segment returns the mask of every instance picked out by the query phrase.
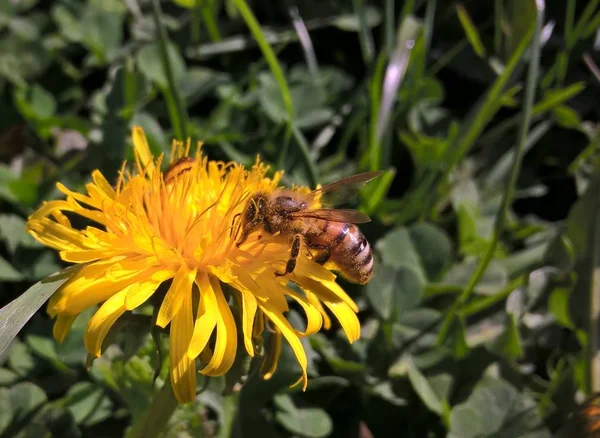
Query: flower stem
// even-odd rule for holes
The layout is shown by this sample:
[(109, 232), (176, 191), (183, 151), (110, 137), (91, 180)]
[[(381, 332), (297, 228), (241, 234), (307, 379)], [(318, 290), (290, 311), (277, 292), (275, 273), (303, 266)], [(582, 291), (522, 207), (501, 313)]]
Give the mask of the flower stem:
[(235, 422), (239, 405), (239, 392), (234, 392), (228, 395), (223, 399), (224, 405), (224, 417), (222, 427), (219, 433), (218, 438), (228, 438), (232, 436), (235, 426)]
[(170, 375), (166, 380), (161, 390), (155, 394), (146, 411), (135, 423), (128, 434), (128, 438), (151, 438), (158, 437), (165, 427), (178, 405), (171, 384)]

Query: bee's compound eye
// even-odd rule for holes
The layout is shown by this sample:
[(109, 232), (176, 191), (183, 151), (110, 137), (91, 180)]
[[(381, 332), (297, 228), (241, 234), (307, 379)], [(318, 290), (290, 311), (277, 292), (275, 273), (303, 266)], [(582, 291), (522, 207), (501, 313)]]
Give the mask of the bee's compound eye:
[(248, 205), (248, 207), (246, 213), (246, 220), (251, 222), (252, 221), (256, 218), (257, 214), (257, 206), (253, 199)]

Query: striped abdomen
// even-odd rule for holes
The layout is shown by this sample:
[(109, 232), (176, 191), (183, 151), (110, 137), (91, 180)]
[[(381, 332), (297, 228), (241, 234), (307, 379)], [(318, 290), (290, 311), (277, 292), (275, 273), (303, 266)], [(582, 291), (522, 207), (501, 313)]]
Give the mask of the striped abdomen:
[(329, 249), (330, 253), (329, 261), (334, 263), (343, 277), (352, 282), (363, 284), (367, 283), (372, 277), (374, 266), (374, 262), (371, 248), (366, 238), (356, 225), (344, 223), (319, 221), (318, 229), (319, 233), (307, 233), (306, 236), (309, 246), (314, 245), (320, 245)]

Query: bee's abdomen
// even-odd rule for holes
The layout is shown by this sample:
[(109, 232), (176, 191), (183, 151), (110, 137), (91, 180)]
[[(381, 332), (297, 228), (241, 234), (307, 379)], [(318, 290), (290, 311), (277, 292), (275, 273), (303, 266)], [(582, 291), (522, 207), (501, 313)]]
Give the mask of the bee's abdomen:
[(364, 284), (368, 282), (372, 276), (374, 267), (374, 263), (372, 251), (369, 243), (358, 227), (352, 224), (340, 224), (341, 226), (332, 246), (331, 260), (339, 267), (341, 274), (349, 280), (360, 284)]

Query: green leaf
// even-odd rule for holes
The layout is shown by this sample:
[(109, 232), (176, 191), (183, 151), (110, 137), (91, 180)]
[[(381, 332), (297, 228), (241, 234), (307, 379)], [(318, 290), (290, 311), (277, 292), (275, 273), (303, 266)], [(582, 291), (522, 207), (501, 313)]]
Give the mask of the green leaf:
[(507, 43), (505, 47), (506, 49), (506, 58), (513, 56), (518, 47), (529, 32), (532, 25), (535, 21), (537, 13), (536, 9), (536, 5), (534, 1), (529, 1), (511, 0), (507, 9), (508, 11), (508, 17), (506, 24), (509, 30), (506, 39)]
[(207, 68), (199, 67), (191, 67), (186, 71), (177, 84), (181, 96), (185, 101), (188, 107), (200, 102), (205, 97), (214, 93), (217, 87), (226, 84), (231, 84), (228, 75)]
[(370, 394), (379, 397), (392, 405), (402, 407), (408, 404), (407, 400), (398, 396), (394, 391), (392, 382), (388, 380), (377, 384), (370, 389)]
[[(402, 267), (413, 268), (417, 273), (422, 271), (419, 255), (412, 241), (408, 228), (400, 227), (388, 233), (377, 242), (376, 247), (378, 253), (381, 257), (384, 264), (398, 269)], [(424, 279), (424, 272), (422, 274)]]
[(469, 15), (463, 5), (459, 4), (456, 7), (458, 17), (469, 42), (479, 57), (484, 58), (486, 55), (486, 51), (476, 27), (471, 20)]
[(174, 3), (180, 6), (185, 8), (192, 9), (198, 5), (196, 4), (203, 4), (197, 0), (173, 0)]
[[(128, 408), (134, 419), (141, 418), (146, 412), (153, 394), (154, 356), (150, 360), (138, 350), (127, 362), (123, 357), (115, 358), (110, 358), (105, 355), (95, 360), (94, 365), (91, 372), (95, 379), (102, 382), (112, 390), (116, 392)], [(146, 344), (151, 346), (152, 340), (148, 339)]]
[[(347, 14), (339, 15), (332, 20), (332, 25), (342, 30), (350, 32), (359, 32), (361, 29), (360, 19), (356, 13)], [(378, 26), (381, 22), (382, 16), (379, 10), (371, 6), (364, 7), (364, 15), (365, 23), (368, 28), (372, 28)]]
[(581, 125), (581, 120), (577, 112), (573, 109), (565, 105), (560, 105), (551, 110), (558, 124), (567, 129), (578, 129)]
[(57, 105), (54, 96), (38, 84), (36, 84), (26, 89), (19, 88), (15, 90), (15, 102), (21, 113), (25, 118), (33, 120), (45, 120), (50, 118), (55, 114)]
[(268, 64), (275, 80), (279, 88), (284, 105), (288, 122), (291, 123), (294, 119), (294, 112), (293, 101), (287, 81), (276, 55), (268, 41), (257, 19), (245, 0), (232, 0), (243, 19), (250, 30), (262, 52), (263, 56)]
[(361, 198), (367, 214), (373, 213), (384, 200), (391, 186), (396, 174), (395, 168), (387, 171), (379, 178), (371, 184), (363, 188), (361, 194)]
[(468, 344), (466, 336), (466, 324), (463, 318), (459, 317), (454, 322), (449, 332), (448, 339), (448, 346), (452, 349), (453, 355), (457, 358), (462, 358), (466, 357), (470, 350), (469, 344)]
[(89, 48), (91, 52), (95, 55), (99, 62), (105, 63), (113, 59), (117, 54), (117, 50), (121, 47), (123, 36), (122, 30), (123, 26), (123, 18), (122, 14), (95, 8), (90, 5), (86, 8), (84, 13), (80, 20), (80, 30), (82, 38), (82, 43)]
[(284, 410), (278, 411), (275, 416), (276, 420), (287, 430), (299, 436), (309, 438), (323, 438), (329, 436), (333, 429), (333, 424), (329, 416), (326, 411), (320, 408), (300, 408), (292, 411)]
[[(6, 368), (0, 368), (0, 387), (7, 387), (12, 385), (18, 382), (22, 378), (18, 374)], [(0, 436), (2, 433), (2, 427), (1, 425), (2, 421), (0, 418)], [(1, 407), (0, 410), (1, 412)]]
[(577, 82), (561, 89), (546, 90), (544, 98), (534, 106), (532, 110), (534, 115), (538, 115), (546, 111), (550, 110), (563, 103), (575, 96), (585, 89), (585, 82)]
[(75, 367), (84, 363), (86, 359), (87, 353), (84, 342), (84, 336), (90, 319), (95, 313), (97, 309), (96, 307), (90, 307), (79, 314), (72, 325), (68, 335), (63, 342), (59, 344), (55, 344), (58, 357), (60, 361), (69, 366)]
[(410, 267), (400, 267), (396, 268), (381, 264), (377, 268), (371, 281), (367, 284), (366, 289), (367, 296), (372, 306), (384, 320), (394, 320), (407, 311), (415, 308), (423, 296), (424, 282), (418, 271)]
[(528, 433), (535, 433), (535, 438), (550, 438), (550, 434), (544, 426), (536, 408), (535, 402), (526, 395), (518, 393), (516, 389), (504, 381), (484, 377), (477, 385), (467, 400), (452, 409), (450, 419), (450, 431), (449, 438), (495, 438), (528, 437)]
[(25, 41), (13, 35), (3, 39), (0, 45), (0, 76), (20, 87), (26, 88), (33, 78), (38, 76), (47, 68), (51, 61), (50, 55), (39, 39), (34, 41)]
[[(28, 334), (25, 339), (26, 344), (34, 354), (43, 358), (52, 364), (53, 367), (60, 372), (67, 375), (75, 375), (74, 371), (68, 368), (58, 354), (57, 347), (57, 342), (51, 336), (43, 336), (36, 334)], [(79, 361), (81, 363), (86, 354), (82, 354)], [(83, 344), (83, 339), (78, 340), (84, 345)]]
[(1, 358), (7, 348), (22, 328), (37, 311), (68, 278), (64, 271), (39, 282), (35, 284), (20, 296), (5, 306), (0, 311), (0, 356)]
[(81, 23), (66, 5), (58, 4), (52, 8), (51, 13), (53, 19), (58, 26), (63, 37), (64, 37), (68, 40), (75, 42), (79, 42), (83, 37)]
[(19, 281), (23, 279), (22, 274), (16, 270), (13, 266), (0, 256), (0, 281)]
[(425, 223), (419, 223), (409, 228), (409, 232), (413, 245), (419, 256), (421, 264), (426, 274), (429, 281), (435, 281), (439, 279), (450, 262), (451, 258), (451, 242), (447, 235), (439, 228), (433, 224)]
[(524, 351), (516, 317), (514, 314), (508, 314), (508, 323), (503, 333), (490, 344), (490, 349), (510, 361), (514, 361), (519, 358), (523, 357)]
[(552, 313), (559, 325), (569, 328), (574, 329), (575, 327), (570, 315), (569, 308), (570, 296), (570, 292), (569, 288), (559, 287), (553, 290), (549, 298), (548, 305), (549, 309)]
[[(136, 55), (136, 62), (141, 72), (163, 90), (168, 88), (169, 84), (162, 65), (160, 48), (158, 42), (144, 46)], [(176, 84), (181, 81), (186, 73), (186, 67), (185, 62), (178, 49), (173, 43), (167, 43), (167, 47), (168, 57)]]
[(92, 382), (79, 382), (69, 389), (67, 393), (67, 402), (66, 406), (73, 416), (77, 424), (88, 427), (101, 422), (112, 415), (112, 403), (100, 387), (94, 385)]
[[(492, 260), (486, 270), (481, 279), (477, 284), (475, 292), (482, 295), (493, 295), (508, 283), (508, 275), (505, 268), (501, 262), (497, 260)], [(463, 286), (467, 285), (477, 266), (477, 259), (469, 258), (462, 263), (452, 266), (443, 279), (441, 283)]]
[(12, 342), (7, 352), (9, 367), (14, 371), (22, 378), (27, 377), (30, 375), (36, 364), (35, 360), (27, 346), (18, 339), (17, 339)]
[(47, 403), (47, 397), (45, 393), (42, 389), (30, 382), (22, 382), (15, 385), (10, 388), (10, 402), (13, 414), (13, 421), (18, 424), (24, 421), (36, 411), (40, 409), (43, 405)]
[(0, 435), (5, 436), (5, 433), (11, 423), (13, 415), (10, 397), (10, 393), (9, 389), (5, 388), (0, 388)]
[(571, 305), (570, 310), (573, 321), (578, 328), (586, 327), (586, 331), (591, 329), (590, 325), (595, 318), (590, 315), (590, 307), (594, 308), (598, 305), (594, 302), (599, 299), (597, 292), (599, 278), (597, 273), (600, 262), (599, 250), (600, 234), (600, 218), (598, 208), (600, 197), (600, 174), (597, 170), (591, 181), (584, 192), (570, 210), (567, 220), (567, 236), (571, 241), (575, 256), (575, 272), (578, 277), (571, 299), (571, 303), (590, 303), (590, 305)]
[(441, 401), (433, 390), (425, 376), (421, 373), (412, 360), (409, 360), (408, 373), (409, 379), (414, 389), (427, 408), (441, 416), (442, 410), (442, 405)]
[(13, 17), (8, 24), (9, 29), (17, 36), (25, 41), (34, 41), (40, 37), (39, 29), (34, 21), (26, 18), (20, 17)]
[(44, 414), (40, 421), (41, 421), (51, 436), (59, 436), (62, 438), (80, 438), (82, 435), (77, 426), (73, 417), (69, 411), (63, 407), (51, 405), (42, 413)]
[(7, 246), (10, 253), (13, 254), (19, 246), (27, 248), (39, 248), (43, 246), (30, 236), (26, 231), (26, 222), (19, 216), (15, 214), (0, 214), (0, 238), (6, 241)]

